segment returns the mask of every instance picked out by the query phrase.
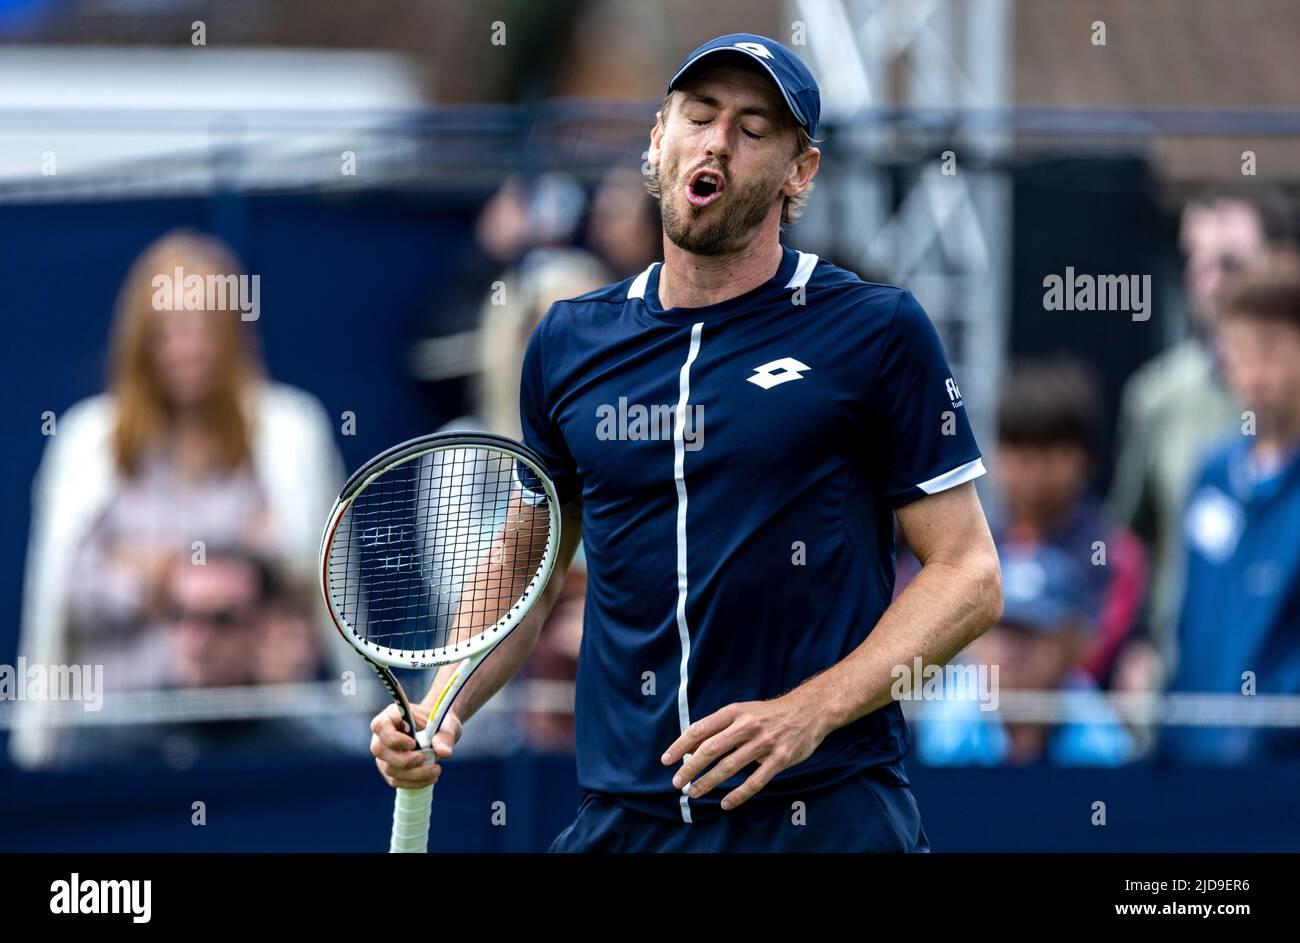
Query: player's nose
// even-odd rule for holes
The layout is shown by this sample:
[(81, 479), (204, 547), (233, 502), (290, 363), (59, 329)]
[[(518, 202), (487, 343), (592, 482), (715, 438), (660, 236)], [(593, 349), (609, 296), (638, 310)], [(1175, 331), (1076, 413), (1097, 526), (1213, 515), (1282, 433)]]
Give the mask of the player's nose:
[(707, 156), (720, 160), (729, 158), (732, 148), (732, 135), (738, 131), (733, 122), (725, 118), (720, 118), (712, 123), (709, 128), (709, 133), (705, 141), (705, 148)]

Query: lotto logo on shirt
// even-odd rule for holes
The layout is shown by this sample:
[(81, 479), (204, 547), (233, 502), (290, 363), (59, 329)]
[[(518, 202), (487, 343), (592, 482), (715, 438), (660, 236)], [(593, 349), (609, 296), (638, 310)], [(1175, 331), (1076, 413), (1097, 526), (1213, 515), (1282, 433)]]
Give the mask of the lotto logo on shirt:
[(617, 405), (602, 404), (596, 408), (597, 426), (597, 438), (602, 441), (673, 441), (680, 435), (685, 451), (696, 451), (702, 448), (704, 435), (703, 424), (703, 404), (698, 404), (680, 409), (675, 405), (663, 404), (629, 404), (626, 397), (619, 397)]

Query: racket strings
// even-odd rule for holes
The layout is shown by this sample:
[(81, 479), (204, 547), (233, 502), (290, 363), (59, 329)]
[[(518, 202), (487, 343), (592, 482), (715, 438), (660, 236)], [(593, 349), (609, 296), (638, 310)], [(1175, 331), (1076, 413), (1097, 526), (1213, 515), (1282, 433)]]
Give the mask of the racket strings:
[[(421, 455), (386, 470), (356, 495), (340, 519), (327, 557), (327, 584), (340, 614), (360, 638), (395, 652), (421, 652), (463, 645), (500, 622), (536, 580), (550, 540), (550, 510), (544, 494), (525, 490), (517, 475), (515, 456), (482, 447), (461, 447)], [(522, 464), (518, 475), (531, 482), (536, 477)]]

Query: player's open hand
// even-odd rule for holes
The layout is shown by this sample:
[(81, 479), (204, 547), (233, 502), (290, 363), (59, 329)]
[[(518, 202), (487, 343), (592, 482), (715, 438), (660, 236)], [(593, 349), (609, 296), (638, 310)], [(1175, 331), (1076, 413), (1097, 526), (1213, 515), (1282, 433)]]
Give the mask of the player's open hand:
[[(412, 789), (435, 784), (442, 773), (440, 761), (450, 757), (462, 731), (461, 723), (454, 711), (449, 711), (432, 743), (432, 758), (420, 750), (413, 736), (406, 732), (401, 712), (395, 704), (391, 704), (371, 721), (372, 739), (370, 749), (380, 773), (391, 787)], [(416, 704), (412, 704), (411, 709), (418, 729), (423, 729), (428, 721), (428, 711)]]
[(661, 757), (664, 766), (686, 759), (672, 780), (674, 787), (680, 789), (690, 784), (687, 794), (693, 798), (704, 796), (721, 783), (756, 762), (760, 765), (743, 783), (723, 797), (721, 805), (724, 810), (734, 809), (764, 788), (776, 774), (807, 759), (830, 731), (811, 698), (797, 690), (774, 700), (734, 703), (692, 723)]

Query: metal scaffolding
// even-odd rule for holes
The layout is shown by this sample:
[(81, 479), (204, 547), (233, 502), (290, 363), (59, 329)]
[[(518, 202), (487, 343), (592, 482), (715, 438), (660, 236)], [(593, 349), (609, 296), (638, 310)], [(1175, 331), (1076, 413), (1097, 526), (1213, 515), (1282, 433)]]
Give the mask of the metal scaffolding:
[[(1002, 111), (1009, 98), (1012, 42), (1010, 0), (975, 0), (961, 5), (940, 0), (791, 0), (792, 36), (806, 39), (803, 53), (822, 82), (823, 116), (837, 130), (825, 145), (826, 185), (821, 198), (810, 201), (806, 227), (818, 244), (883, 279), (911, 289), (926, 308), (940, 332), (964, 393), (976, 402), (992, 404), (1000, 381), (1009, 301), (1011, 188), (1009, 175), (994, 162), (1007, 150), (1010, 134), (995, 124), (972, 122), (976, 114)], [(910, 127), (907, 121), (883, 123), (863, 119), (890, 109), (950, 117)], [(993, 447), (993, 409), (973, 411), (976, 432), (987, 453)]]

